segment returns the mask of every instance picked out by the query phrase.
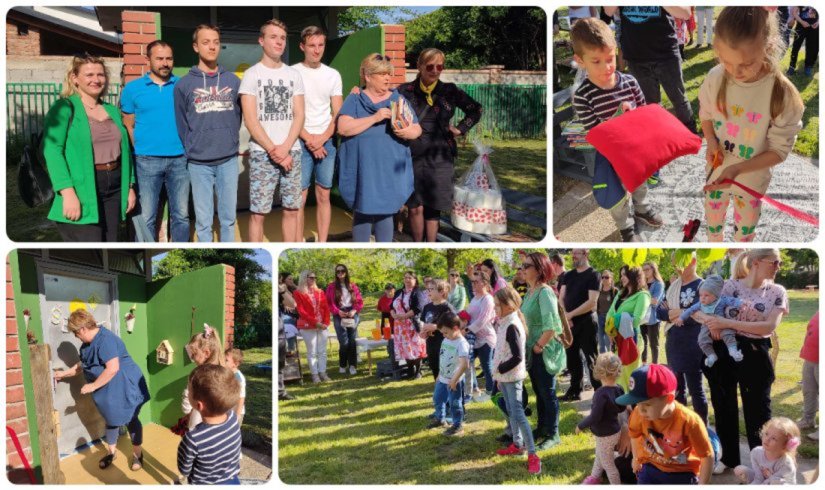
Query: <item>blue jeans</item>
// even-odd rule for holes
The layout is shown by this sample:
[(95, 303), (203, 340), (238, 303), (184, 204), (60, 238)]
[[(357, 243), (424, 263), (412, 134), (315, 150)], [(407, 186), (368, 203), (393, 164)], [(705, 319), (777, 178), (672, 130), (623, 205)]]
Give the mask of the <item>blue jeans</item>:
[[(136, 410), (131, 420), (126, 425), (133, 445), (142, 445), (143, 435), (143, 426), (139, 419), (139, 413), (142, 406), (141, 404)], [(119, 435), (120, 426), (111, 426), (107, 424), (105, 431), (105, 440), (108, 445), (116, 445)]]
[(678, 472), (674, 473), (668, 472), (664, 472), (650, 463), (645, 463), (637, 475), (637, 482), (639, 485), (650, 484), (683, 485), (698, 485), (698, 476), (691, 472)]
[(598, 314), (598, 327), (597, 332), (598, 348), (599, 354), (604, 353), (610, 351), (610, 341), (609, 337), (605, 332), (606, 314)]
[(487, 394), (490, 394), (493, 390), (494, 381), (492, 376), (493, 366), (492, 368), (493, 354), (493, 350), (489, 345), (485, 344), (475, 348), (475, 355), (480, 361), (481, 366), (485, 381), (485, 390)]
[(357, 346), (356, 342), (357, 334), (357, 327), (360, 321), (360, 317), (357, 313), (354, 318), (355, 322), (355, 328), (346, 328), (341, 325), (341, 317), (338, 315), (333, 315), (333, 321), (336, 334), (339, 344), (339, 367), (344, 368), (348, 366), (352, 367), (356, 367), (357, 363)]
[(234, 242), (236, 217), (238, 180), (239, 170), (237, 157), (233, 157), (221, 164), (212, 166), (189, 163), (188, 167), (190, 176), (196, 219), (196, 233), (199, 242), (206, 243), (212, 242), (212, 227), (215, 213), (214, 204), (215, 194), (217, 198), (217, 212), (220, 226), (219, 237), (219, 242)]
[(451, 390), (448, 384), (438, 379), (435, 385), (433, 396), (433, 400), (435, 409), (435, 415), (437, 420), (442, 421), (446, 421), (446, 406), (449, 402), (454, 427), (462, 427), (464, 412), (463, 402), (464, 382), (463, 380), (458, 383), (455, 390)]
[(353, 242), (370, 242), (370, 236), (374, 233), (376, 242), (392, 242), (393, 238), (393, 215), (370, 215), (354, 212), (353, 217)]
[(707, 427), (708, 417), (708, 401), (702, 385), (702, 371), (688, 372), (684, 372), (674, 371), (677, 381), (676, 400), (685, 405), (687, 404), (687, 393), (690, 393), (693, 409), (698, 414)]
[(190, 186), (190, 177), (185, 156), (169, 157), (160, 157), (135, 155), (136, 175), (141, 213), (153, 237), (157, 234), (157, 227), (156, 220), (161, 190), (165, 185), (168, 198), (171, 234), (170, 241), (179, 242), (188, 242), (190, 229), (188, 209)]
[(320, 160), (315, 158), (307, 148), (304, 142), (300, 140), (302, 150), (301, 163), (301, 180), (302, 190), (307, 190), (311, 185), (313, 170), (314, 169), (316, 184), (326, 189), (331, 189), (333, 185), (333, 181), (336, 157), (336, 149), (332, 137), (324, 143), (324, 148), (327, 152), (327, 156)]
[(526, 448), (530, 455), (536, 452), (529, 421), (524, 412), (523, 401), (523, 381), (517, 381), (515, 382), (500, 382), (498, 383), (504, 397), (509, 417), (510, 427), (512, 431), (513, 443), (518, 447)]
[(547, 372), (543, 361), (542, 356), (533, 354), (529, 367), (529, 374), (533, 388), (536, 394), (537, 414), (537, 425), (536, 432), (543, 434), (549, 437), (554, 437), (558, 434), (559, 416), (559, 404), (556, 392), (556, 381), (555, 376)]

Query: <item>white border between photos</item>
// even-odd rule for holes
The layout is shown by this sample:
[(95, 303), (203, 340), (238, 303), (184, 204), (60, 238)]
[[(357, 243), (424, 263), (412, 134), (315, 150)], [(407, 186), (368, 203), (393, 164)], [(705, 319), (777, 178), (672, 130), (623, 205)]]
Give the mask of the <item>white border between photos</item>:
[[(518, 248), (518, 244), (512, 243), (435, 244), (407, 243), (400, 247), (389, 244), (327, 243), (323, 244), (313, 243), (293, 244), (273, 243), (251, 244), (244, 243), (212, 244), (191, 243), (184, 246), (188, 248), (254, 248), (268, 251), (273, 260), (272, 267), (273, 282), (278, 277), (278, 257), (289, 249), (329, 249), (342, 248), (357, 249), (402, 248)], [(552, 141), (548, 138), (546, 165), (547, 184), (546, 195), (549, 204), (547, 234), (541, 242), (526, 244), (531, 247), (558, 248), (641, 248), (637, 246), (591, 242), (561, 243), (553, 237), (552, 224)], [(560, 0), (540, 1), (520, 1), (508, 0), (484, 1), (452, 0), (449, 6), (476, 6), (482, 4), (494, 6), (524, 6), (537, 5), (544, 8), (549, 19), (557, 8), (568, 5)], [(0, 221), (2, 227), (0, 252), (5, 260), (11, 250), (25, 248), (81, 248), (77, 244), (55, 243), (44, 244), (28, 242), (19, 243), (11, 242), (6, 233), (6, 213), (3, 211)], [(445, 3), (430, 0), (420, 1), (404, 1), (392, 0), (380, 2), (364, 0), (343, 1), (339, 0), (329, 0), (321, 3), (325, 5), (347, 5), (368, 6), (377, 4), (395, 6), (439, 6)], [(287, 486), (278, 478), (277, 440), (278, 436), (277, 413), (278, 404), (273, 391), (273, 478), (264, 486), (270, 488), (281, 488)], [(811, 243), (788, 242), (770, 243), (742, 246), (746, 248), (757, 248), (761, 246), (773, 246), (781, 248), (807, 248), (815, 250), (821, 258), (825, 245), (821, 231), (816, 239)], [(164, 5), (168, 3), (155, 0), (139, 2), (112, 1), (84, 2), (50, 2), (35, 0), (28, 5), (81, 5), (94, 4), (112, 6), (140, 4), (145, 6)], [(101, 247), (124, 249), (156, 248), (161, 249), (180, 248), (174, 244), (155, 244), (151, 246), (138, 243), (120, 243), (112, 245), (88, 244), (85, 248)], [(652, 243), (649, 248), (697, 248), (697, 243)], [(188, 6), (219, 5), (216, 1), (180, 0), (173, 3), (177, 6)], [(552, 31), (548, 30), (547, 41), (548, 62), (547, 73), (549, 82), (552, 68)], [(769, 5), (771, 2), (759, 1), (728, 0), (725, 5)], [(257, 0), (239, 1), (244, 6), (272, 6), (272, 2)], [(547, 119), (549, 127), (552, 118), (551, 107), (552, 92), (547, 91)], [(630, 2), (626, 1), (612, 2), (617, 5), (646, 4), (651, 2)], [(331, 485), (308, 485), (303, 488), (333, 488)], [(821, 206), (825, 192), (820, 181), (819, 200)], [(0, 173), (5, 178), (10, 167), (3, 165)], [(380, 485), (375, 488), (396, 489), (400, 486)], [(823, 113), (825, 100), (820, 99), (819, 115)], [(290, 6), (298, 6), (302, 4), (293, 0), (284, 3)], [(425, 488), (447, 488), (442, 485), (424, 485)], [(531, 488), (527, 485), (515, 485), (507, 488)], [(5, 390), (1, 390), (0, 401), (5, 402)], [(820, 266), (820, 286), (825, 274)], [(550, 485), (555, 488), (569, 488), (569, 485)], [(484, 488), (496, 488), (502, 485), (483, 485)], [(5, 55), (1, 67), (5, 77)], [(712, 1), (705, 4), (720, 5), (719, 1)], [(6, 141), (4, 137), (2, 144), (4, 156)], [(6, 13), (14, 5), (5, 5)], [(273, 305), (273, 315), (277, 310), (277, 305)], [(122, 484), (115, 487), (132, 488)], [(590, 1), (587, 5), (602, 4)], [(820, 309), (824, 300), (820, 295)], [(276, 329), (273, 316), (273, 334)], [(5, 47), (6, 42), (4, 37), (1, 44)], [(273, 386), (276, 379), (273, 371)], [(820, 31), (820, 45), (823, 36)], [(405, 489), (413, 485), (403, 485)]]

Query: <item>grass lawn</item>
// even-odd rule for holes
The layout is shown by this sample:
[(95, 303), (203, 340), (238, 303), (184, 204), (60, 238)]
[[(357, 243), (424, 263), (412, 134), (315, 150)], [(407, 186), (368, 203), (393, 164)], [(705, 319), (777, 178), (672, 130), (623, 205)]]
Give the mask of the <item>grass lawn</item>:
[[(814, 77), (806, 77), (802, 72), (805, 50), (804, 45), (798, 57), (797, 74), (790, 78), (800, 92), (805, 106), (805, 111), (803, 117), (803, 128), (800, 132), (793, 151), (804, 156), (819, 157), (819, 64), (814, 66)], [(699, 89), (706, 75), (717, 63), (713, 50), (707, 47), (698, 50), (694, 45), (685, 48), (686, 59), (682, 66), (687, 97), (690, 102), (698, 124), (698, 95)], [(554, 52), (554, 58), (560, 60), (572, 56), (572, 48), (566, 47), (555, 47)], [(561, 75), (561, 87), (567, 87), (572, 84), (573, 74), (566, 69), (562, 68)], [(782, 70), (787, 70), (790, 62), (790, 48), (781, 63)], [(672, 108), (666, 94), (662, 90), (662, 103), (665, 107)], [(569, 39), (569, 32), (561, 32), (556, 39)], [(716, 7), (716, 17), (723, 7)], [(559, 15), (566, 15), (561, 10)], [(794, 38), (792, 33), (791, 42)]]
[[(328, 351), (328, 372), (334, 381), (324, 384), (288, 385), (288, 391), (298, 399), (279, 403), (279, 477), (287, 484), (489, 484), (507, 483), (528, 484), (577, 484), (590, 472), (594, 455), (594, 442), (589, 434), (573, 435), (574, 426), (581, 418), (572, 404), (562, 402), (560, 417), (561, 445), (539, 453), (543, 464), (542, 476), (533, 478), (526, 471), (526, 460), (494, 455), (497, 444), (494, 440), (504, 429), (502, 414), (490, 402), (469, 404), (464, 437), (449, 440), (437, 430), (426, 430), (426, 415), (432, 411), (432, 379), (428, 372), (418, 381), (385, 382), (366, 375), (366, 355), (356, 377), (337, 374), (337, 342)], [(817, 309), (818, 293), (791, 291), (791, 314), (783, 320), (779, 330), (781, 345), (777, 368), (777, 380), (773, 387), (774, 413), (794, 418), (800, 417), (802, 398), (800, 385), (802, 361), (798, 357), (807, 322)], [(376, 296), (366, 297), (362, 325), (358, 335), (368, 336), (378, 315), (375, 311)], [(818, 447), (806, 439), (800, 449), (801, 456), (818, 458)], [(386, 352), (373, 352), (373, 360), (387, 358)], [(535, 426), (535, 414), (530, 422)]]
[(241, 370), (246, 379), (246, 392), (245, 407), (246, 411), (243, 421), (242, 429), (245, 433), (245, 440), (251, 440), (268, 448), (272, 446), (272, 407), (273, 380), (272, 371), (255, 368), (255, 365), (266, 362), (272, 364), (273, 356), (273, 347), (260, 347), (244, 350), (244, 359)]

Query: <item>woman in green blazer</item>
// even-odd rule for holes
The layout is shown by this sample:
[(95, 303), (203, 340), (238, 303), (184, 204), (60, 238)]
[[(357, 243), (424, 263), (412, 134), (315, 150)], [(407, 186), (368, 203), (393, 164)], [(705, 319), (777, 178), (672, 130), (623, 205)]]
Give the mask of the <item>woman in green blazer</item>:
[(66, 77), (60, 99), (53, 104), (46, 116), (42, 150), (55, 193), (55, 198), (47, 218), (55, 222), (63, 240), (69, 242), (116, 242), (119, 222), (124, 220), (137, 201), (133, 187), (135, 180), (128, 135), (116, 107), (103, 101), (109, 84), (109, 75), (102, 58), (86, 55), (74, 57)]
[(645, 277), (640, 267), (636, 266), (631, 267), (623, 266), (620, 271), (622, 288), (608, 310), (606, 318), (614, 320), (614, 328), (606, 329), (608, 336), (615, 340), (620, 321), (621, 314), (626, 313), (632, 317), (638, 352), (636, 359), (629, 362), (622, 361), (623, 367), (617, 383), (627, 392), (629, 392), (628, 384), (631, 372), (641, 365), (641, 353), (644, 347), (644, 342), (641, 332), (641, 323), (650, 307), (651, 297), (646, 288)]

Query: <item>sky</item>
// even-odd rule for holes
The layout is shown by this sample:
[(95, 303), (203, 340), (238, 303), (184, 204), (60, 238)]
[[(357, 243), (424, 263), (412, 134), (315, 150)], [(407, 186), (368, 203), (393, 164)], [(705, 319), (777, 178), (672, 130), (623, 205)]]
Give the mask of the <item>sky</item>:
[[(271, 254), (267, 250), (261, 249), (253, 249), (254, 254), (252, 259), (265, 269), (267, 274), (272, 275), (272, 259)], [(162, 253), (153, 257), (153, 275), (156, 269), (156, 264), (165, 257), (168, 253)]]

